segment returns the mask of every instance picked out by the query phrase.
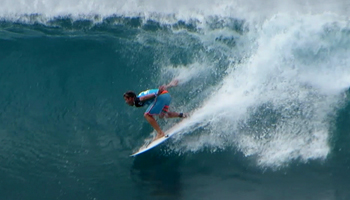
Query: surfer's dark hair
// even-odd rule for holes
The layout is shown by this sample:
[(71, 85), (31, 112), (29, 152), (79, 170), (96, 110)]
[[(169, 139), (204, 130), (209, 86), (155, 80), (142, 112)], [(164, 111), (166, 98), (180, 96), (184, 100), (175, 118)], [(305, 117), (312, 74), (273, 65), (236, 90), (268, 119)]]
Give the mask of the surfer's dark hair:
[(136, 94), (132, 91), (128, 91), (124, 93), (123, 97), (127, 97), (128, 98), (132, 97), (132, 98), (136, 97)]

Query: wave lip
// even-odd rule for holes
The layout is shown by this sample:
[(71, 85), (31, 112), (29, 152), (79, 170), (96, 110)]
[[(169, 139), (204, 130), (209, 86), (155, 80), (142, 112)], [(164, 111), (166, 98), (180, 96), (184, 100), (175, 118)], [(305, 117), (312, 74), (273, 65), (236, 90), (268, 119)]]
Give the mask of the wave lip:
[(246, 1), (240, 0), (230, 1), (232, 0), (206, 0), (190, 1), (180, 0), (175, 2), (171, 1), (145, 0), (141, 1), (133, 0), (122, 0), (118, 1), (108, 0), (92, 0), (88, 1), (82, 0), (78, 0), (74, 1), (66, 0), (57, 1), (53, 0), (28, 0), (24, 1), (18, 0), (3, 0), (0, 9), (0, 18), (16, 21), (29, 15), (41, 15), (44, 21), (57, 17), (65, 17), (70, 16), (76, 19), (82, 19), (93, 18), (93, 16), (98, 16), (104, 18), (116, 15), (128, 17), (143, 17), (147, 19), (156, 19), (160, 21), (164, 20), (168, 21), (174, 19), (187, 21), (195, 19), (201, 21), (205, 21), (205, 17), (212, 16), (235, 18), (241, 19), (263, 21), (278, 13), (301, 14), (305, 13), (318, 14), (329, 12), (345, 16), (349, 16), (348, 10), (350, 10), (350, 3), (342, 0), (334, 1), (330, 2), (326, 1), (311, 0), (306, 3), (300, 0), (294, 1), (290, 0), (281, 2), (276, 0), (263, 1), (259, 2), (251, 0)]

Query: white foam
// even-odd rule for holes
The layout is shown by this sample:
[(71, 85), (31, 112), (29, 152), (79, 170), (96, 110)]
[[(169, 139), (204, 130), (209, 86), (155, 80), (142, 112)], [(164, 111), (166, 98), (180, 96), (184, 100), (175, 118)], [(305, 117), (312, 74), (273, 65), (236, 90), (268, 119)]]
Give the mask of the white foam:
[(123, 16), (141, 16), (147, 18), (158, 18), (158, 21), (164, 20), (168, 21), (175, 18), (176, 20), (190, 20), (195, 19), (204, 22), (208, 16), (229, 17), (244, 19), (253, 19), (263, 21), (268, 18), (277, 13), (317, 13), (332, 12), (340, 15), (349, 16), (350, 3), (344, 0), (328, 1), (310, 0), (306, 2), (301, 0), (278, 1), (278, 0), (259, 1), (249, 0), (199, 0), (190, 1), (180, 0), (176, 1), (144, 0), (84, 0), (62, 0), (58, 1), (54, 0), (2, 0), (0, 10), (0, 17), (14, 20), (23, 19), (23, 15), (39, 14), (44, 18), (50, 18), (62, 16), (70, 16), (74, 18), (89, 18), (94, 19), (95, 15), (106, 17), (114, 15)]
[[(231, 148), (235, 148), (248, 156), (255, 156), (259, 165), (265, 167), (281, 167), (295, 160), (306, 162), (311, 159), (326, 159), (331, 149), (328, 142), (330, 137), (331, 124), (337, 108), (343, 99), (343, 92), (350, 87), (349, 77), (350, 73), (350, 61), (348, 57), (350, 53), (350, 39), (344, 30), (350, 29), (346, 22), (342, 21), (334, 15), (323, 14), (321, 15), (302, 15), (298, 16), (282, 15), (277, 15), (264, 23), (261, 28), (257, 28), (250, 45), (257, 48), (252, 50), (248, 59), (239, 65), (232, 66), (224, 80), (217, 86), (216, 91), (208, 97), (201, 107), (196, 110), (188, 121), (183, 123), (183, 132), (190, 133), (201, 127), (201, 133), (193, 135), (189, 134), (173, 148), (177, 151), (184, 152), (188, 151), (195, 152), (208, 148), (213, 150)], [(337, 31), (334, 35), (328, 33), (332, 30)], [(331, 30), (327, 30), (328, 25), (332, 25)]]
[(179, 80), (179, 85), (181, 85), (187, 83), (188, 81), (202, 77), (209, 73), (213, 66), (209, 66), (205, 64), (201, 64), (197, 62), (198, 63), (194, 63), (187, 66), (169, 66), (162, 68), (162, 74), (168, 74), (175, 79)]

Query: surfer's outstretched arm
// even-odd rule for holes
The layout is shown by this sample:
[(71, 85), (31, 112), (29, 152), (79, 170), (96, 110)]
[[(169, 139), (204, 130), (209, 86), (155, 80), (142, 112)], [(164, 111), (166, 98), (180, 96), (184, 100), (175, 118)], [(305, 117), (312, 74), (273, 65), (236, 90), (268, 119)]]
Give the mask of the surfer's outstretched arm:
[(166, 85), (166, 89), (172, 87), (177, 86), (179, 81), (177, 79), (173, 79), (171, 82)]
[(178, 85), (178, 81), (179, 80), (175, 79), (173, 80), (169, 83), (167, 85), (163, 85), (159, 87), (158, 95), (159, 94), (163, 92), (163, 91), (168, 89), (168, 88), (177, 86)]

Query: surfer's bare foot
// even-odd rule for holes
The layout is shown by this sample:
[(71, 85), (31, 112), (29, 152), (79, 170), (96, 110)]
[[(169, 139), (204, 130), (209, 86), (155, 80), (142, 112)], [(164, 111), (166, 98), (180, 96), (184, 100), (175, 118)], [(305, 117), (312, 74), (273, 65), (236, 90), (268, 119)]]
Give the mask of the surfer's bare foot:
[(179, 116), (177, 117), (182, 118), (187, 118), (189, 115), (186, 113), (179, 113)]
[(161, 138), (165, 136), (166, 135), (162, 132), (160, 133), (156, 134), (158, 135), (152, 140), (154, 141)]

